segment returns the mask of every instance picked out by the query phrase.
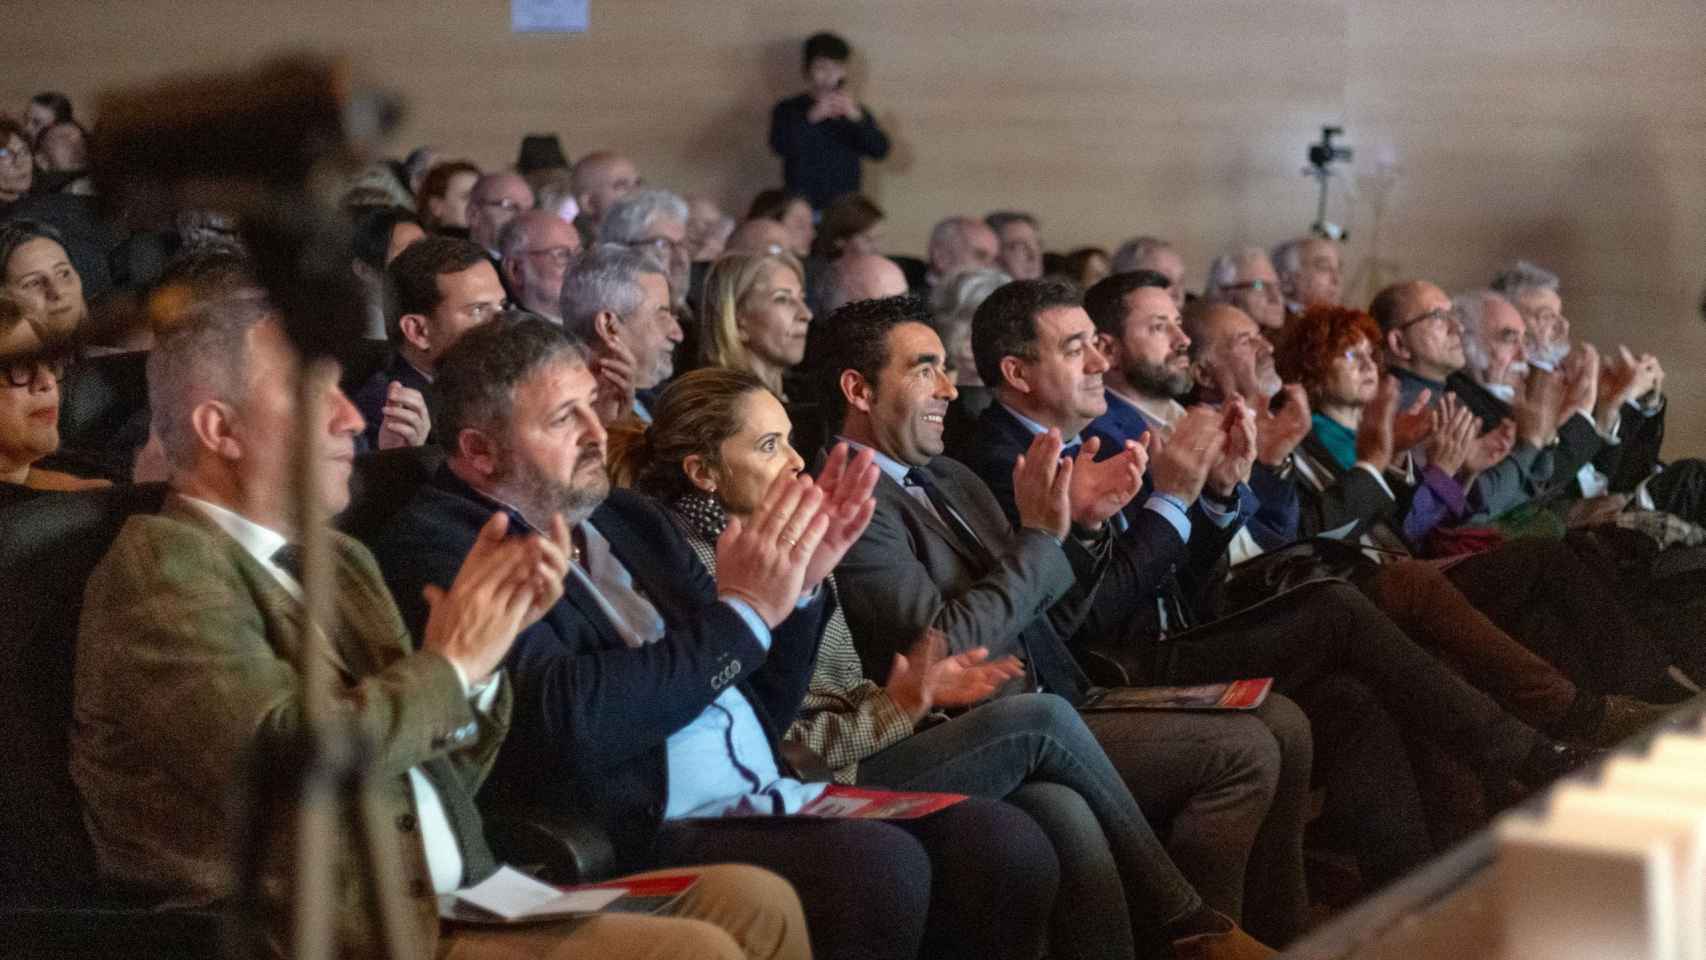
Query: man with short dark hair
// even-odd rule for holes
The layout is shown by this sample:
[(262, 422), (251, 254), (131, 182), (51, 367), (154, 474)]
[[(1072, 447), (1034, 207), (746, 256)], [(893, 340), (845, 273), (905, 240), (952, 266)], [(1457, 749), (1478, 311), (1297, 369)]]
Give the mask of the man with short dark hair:
[[(1095, 609), (1075, 633), (1079, 647), (1095, 657), (1086, 665), (1114, 664), (1113, 678), (1129, 683), (1200, 683), (1256, 676), (1274, 676), (1279, 692), (1297, 695), (1312, 719), (1325, 709), (1339, 720), (1337, 698), (1318, 696), (1314, 685), (1347, 674), (1367, 687), (1401, 725), (1456, 750), (1470, 766), (1496, 782), (1512, 775), (1531, 787), (1550, 781), (1578, 757), (1515, 719), (1420, 648), (1362, 594), (1342, 583), (1314, 584), (1233, 616), (1210, 622), (1212, 611), (1200, 595), (1181, 597), (1169, 582), (1175, 570), (1205, 570), (1226, 547), (1226, 531), (1241, 521), (1253, 499), (1244, 486), (1257, 452), (1254, 416), (1237, 396), (1226, 396), (1220, 410), (1195, 407), (1174, 423), (1171, 435), (1148, 461), (1152, 494), (1112, 543), (1116, 561), (1095, 589)], [(1107, 364), (1093, 342), (1094, 328), (1073, 286), (1046, 280), (1010, 283), (985, 300), (974, 322), (974, 348), (980, 370), (997, 388), (997, 402), (984, 412), (976, 441), (968, 445), (968, 463), (996, 493), (1011, 522), (1022, 520), (1014, 466), (1046, 432), (1074, 439), (1106, 408), (1101, 375)], [(1317, 747), (1325, 755), (1341, 757), (1342, 743), (1318, 732)], [(1247, 335), (1260, 339), (1252, 323)]]
[[(494, 768), (489, 797), (570, 812), (605, 831), (624, 867), (738, 860), (768, 866), (797, 884), (816, 956), (911, 958), (929, 928), (931, 956), (1017, 957), (1034, 943), (1054, 890), (1052, 855), (1038, 828), (1015, 810), (976, 798), (900, 827), (883, 822), (790, 818), (825, 788), (795, 779), (777, 744), (803, 699), (830, 597), (817, 587), (865, 524), (874, 469), (842, 452), (820, 479), (782, 474), (746, 524), (734, 523), (719, 541), (714, 580), (656, 501), (608, 486), (604, 430), (591, 406), (598, 389), (579, 345), (541, 318), (515, 311), (463, 337), (445, 359), (440, 380), (448, 460), (375, 537), (373, 548), (411, 626), (429, 613), (415, 598), (453, 575), (453, 560), (495, 513), (526, 530), (564, 514), (577, 552), (560, 601), (519, 637), (508, 661), (516, 686), (515, 724)], [(930, 894), (931, 871), (963, 876), (981, 857), (1002, 864), (981, 892), (993, 898), (994, 881), (1015, 892), (1000, 903)]]
[(362, 438), (367, 450), (424, 444), (432, 430), (429, 397), (437, 359), (467, 330), (485, 322), (501, 310), (507, 298), (488, 255), (474, 241), (431, 235), (407, 247), (386, 269), (386, 335), (394, 350), (392, 360), (356, 390), (353, 399), (367, 424)]
[(832, 33), (822, 32), (810, 36), (803, 45), (801, 67), (808, 86), (806, 92), (779, 102), (773, 107), (769, 135), (770, 149), (783, 158), (783, 180), (786, 191), (804, 196), (815, 210), (821, 210), (838, 197), (860, 192), (862, 179), (861, 161), (864, 156), (879, 161), (888, 155), (890, 144), (868, 107), (861, 104), (846, 89), (851, 48), (844, 39)]
[(1006, 210), (989, 213), (984, 220), (998, 238), (999, 246), (995, 264), (1017, 280), (1028, 280), (1040, 278), (1043, 272), (1042, 247), (1039, 235), (1039, 225), (1035, 216), (1027, 212)]
[(560, 320), (560, 299), (564, 278), (582, 248), (579, 234), (570, 223), (552, 211), (532, 210), (519, 214), (499, 231), (497, 244), (501, 255), (501, 267), (508, 286), (521, 306), (549, 319)]

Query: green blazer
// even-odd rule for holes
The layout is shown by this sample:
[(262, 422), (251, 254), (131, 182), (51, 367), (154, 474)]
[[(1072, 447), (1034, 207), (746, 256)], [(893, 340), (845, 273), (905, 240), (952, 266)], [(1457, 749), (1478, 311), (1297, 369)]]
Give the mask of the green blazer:
[[(173, 495), (157, 515), (132, 516), (88, 581), (76, 653), (70, 765), (104, 882), (165, 907), (211, 906), (236, 891), (235, 855), (243, 817), (240, 795), (252, 754), (301, 728), (300, 684), (294, 666), (304, 621), (303, 608), (271, 574), (192, 505)], [(512, 693), (505, 682), (489, 719), (473, 712), (453, 666), (440, 655), (417, 653), (368, 551), (351, 538), (333, 533), (337, 624), (331, 653), (339, 683), (333, 700), (376, 751), (373, 803), (383, 828), (399, 832), (403, 876), (422, 955), (432, 955), (437, 937), (436, 906), (407, 772), (419, 766), (437, 786), (466, 861), (465, 883), (492, 868), (471, 798), (491, 765), (508, 724)], [(377, 956), (378, 919), (356, 844), (346, 837), (337, 843), (338, 900), (334, 912), (343, 956)], [(291, 863), (296, 819), (293, 805), (271, 825), (262, 877), (271, 946), (279, 956), (289, 952)]]

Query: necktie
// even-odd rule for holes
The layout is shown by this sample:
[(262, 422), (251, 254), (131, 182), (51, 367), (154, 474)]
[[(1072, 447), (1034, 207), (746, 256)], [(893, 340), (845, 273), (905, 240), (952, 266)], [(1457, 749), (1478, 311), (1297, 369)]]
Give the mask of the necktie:
[(287, 543), (276, 549), (269, 559), (278, 567), (287, 573), (300, 584), (304, 581), (304, 551), (300, 545)]
[(961, 542), (962, 546), (975, 556), (988, 559), (989, 552), (963, 515), (951, 504), (931, 477), (920, 468), (914, 467), (904, 477), (906, 485), (919, 487), (925, 494), (940, 519)]

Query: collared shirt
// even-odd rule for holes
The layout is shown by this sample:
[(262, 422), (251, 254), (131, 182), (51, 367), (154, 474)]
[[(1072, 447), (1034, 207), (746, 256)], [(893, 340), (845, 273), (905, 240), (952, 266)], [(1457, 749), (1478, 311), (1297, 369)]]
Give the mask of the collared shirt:
[[(460, 849), (437, 791), (419, 768), (411, 768), (408, 773), (416, 809), (416, 817), (435, 893), (452, 893), (461, 885), (464, 864)], [(272, 560), (274, 553), (288, 542), (283, 535), (217, 504), (186, 495), (185, 500), (231, 537), (298, 601), (302, 600), (302, 587), (295, 578)], [(489, 712), (497, 694), (498, 684), (490, 681), (472, 690), (460, 667), (452, 663), (474, 708), (482, 713)]]
[(1163, 436), (1169, 434), (1177, 421), (1187, 413), (1186, 408), (1175, 400), (1170, 398), (1157, 399), (1146, 397), (1139, 399), (1130, 398), (1109, 389), (1104, 392), (1112, 400), (1123, 403), (1139, 412), (1148, 423), (1157, 428)]
[(633, 402), (633, 412), (640, 421), (647, 424), (653, 423), (653, 418), (650, 412), (642, 401), (637, 396)]
[[(1183, 542), (1190, 542), (1191, 526), (1188, 514), (1189, 505), (1179, 498), (1165, 493), (1155, 492), (1143, 503), (1143, 508), (1155, 513), (1168, 521)], [(1003, 407), (1034, 435), (1044, 433), (1048, 428), (1002, 403)], [(1218, 525), (1223, 527), (1236, 518), (1236, 511), (1230, 514), (1213, 508), (1205, 501), (1199, 501), (1203, 505), (1205, 513)], [(1081, 434), (1075, 434), (1071, 440), (1063, 442), (1063, 449), (1081, 444)], [(1114, 515), (1123, 519), (1123, 514)]]
[[(698, 716), (666, 739), (667, 789), (665, 817), (669, 819), (747, 814), (793, 814), (824, 791), (826, 784), (807, 784), (781, 775), (770, 740), (750, 702), (736, 684), (729, 684)], [(594, 598), (628, 646), (636, 648), (659, 641), (667, 627), (656, 606), (639, 591), (630, 572), (611, 549), (608, 541), (590, 521), (580, 524), (586, 553), (570, 570)], [(768, 651), (772, 638), (770, 629), (747, 603), (731, 598), (722, 600), (739, 614), (761, 646)]]

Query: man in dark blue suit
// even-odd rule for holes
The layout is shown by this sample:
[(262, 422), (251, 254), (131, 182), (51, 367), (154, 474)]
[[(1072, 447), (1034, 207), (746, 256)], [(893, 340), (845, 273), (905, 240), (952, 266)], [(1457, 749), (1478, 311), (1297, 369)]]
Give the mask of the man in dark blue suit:
[(658, 504), (632, 494), (609, 491), (604, 462), (605, 434), (590, 404), (597, 390), (580, 346), (541, 317), (511, 313), (463, 335), (441, 360), (436, 378), (447, 463), (374, 538), (373, 548), (407, 622), (421, 623), (423, 587), (448, 583), (465, 543), (494, 511), (508, 512), (514, 529), (528, 529), (555, 511), (569, 519), (577, 554), (561, 601), (518, 639), (506, 663), (517, 689), (513, 730), (483, 797), (487, 801), (544, 805), (590, 822), (609, 834), (621, 865), (661, 866), (736, 860), (768, 866), (799, 889), (816, 957), (1029, 956), (1038, 948), (1053, 898), (1058, 867), (1039, 827), (1011, 806), (973, 799), (902, 827), (876, 821), (789, 819), (825, 788), (795, 779), (778, 743), (804, 697), (829, 599), (817, 585), (869, 523), (876, 472), (867, 455), (849, 463), (843, 448), (818, 478), (782, 476), (748, 525), (734, 525), (718, 544), (718, 575), (713, 581)]

